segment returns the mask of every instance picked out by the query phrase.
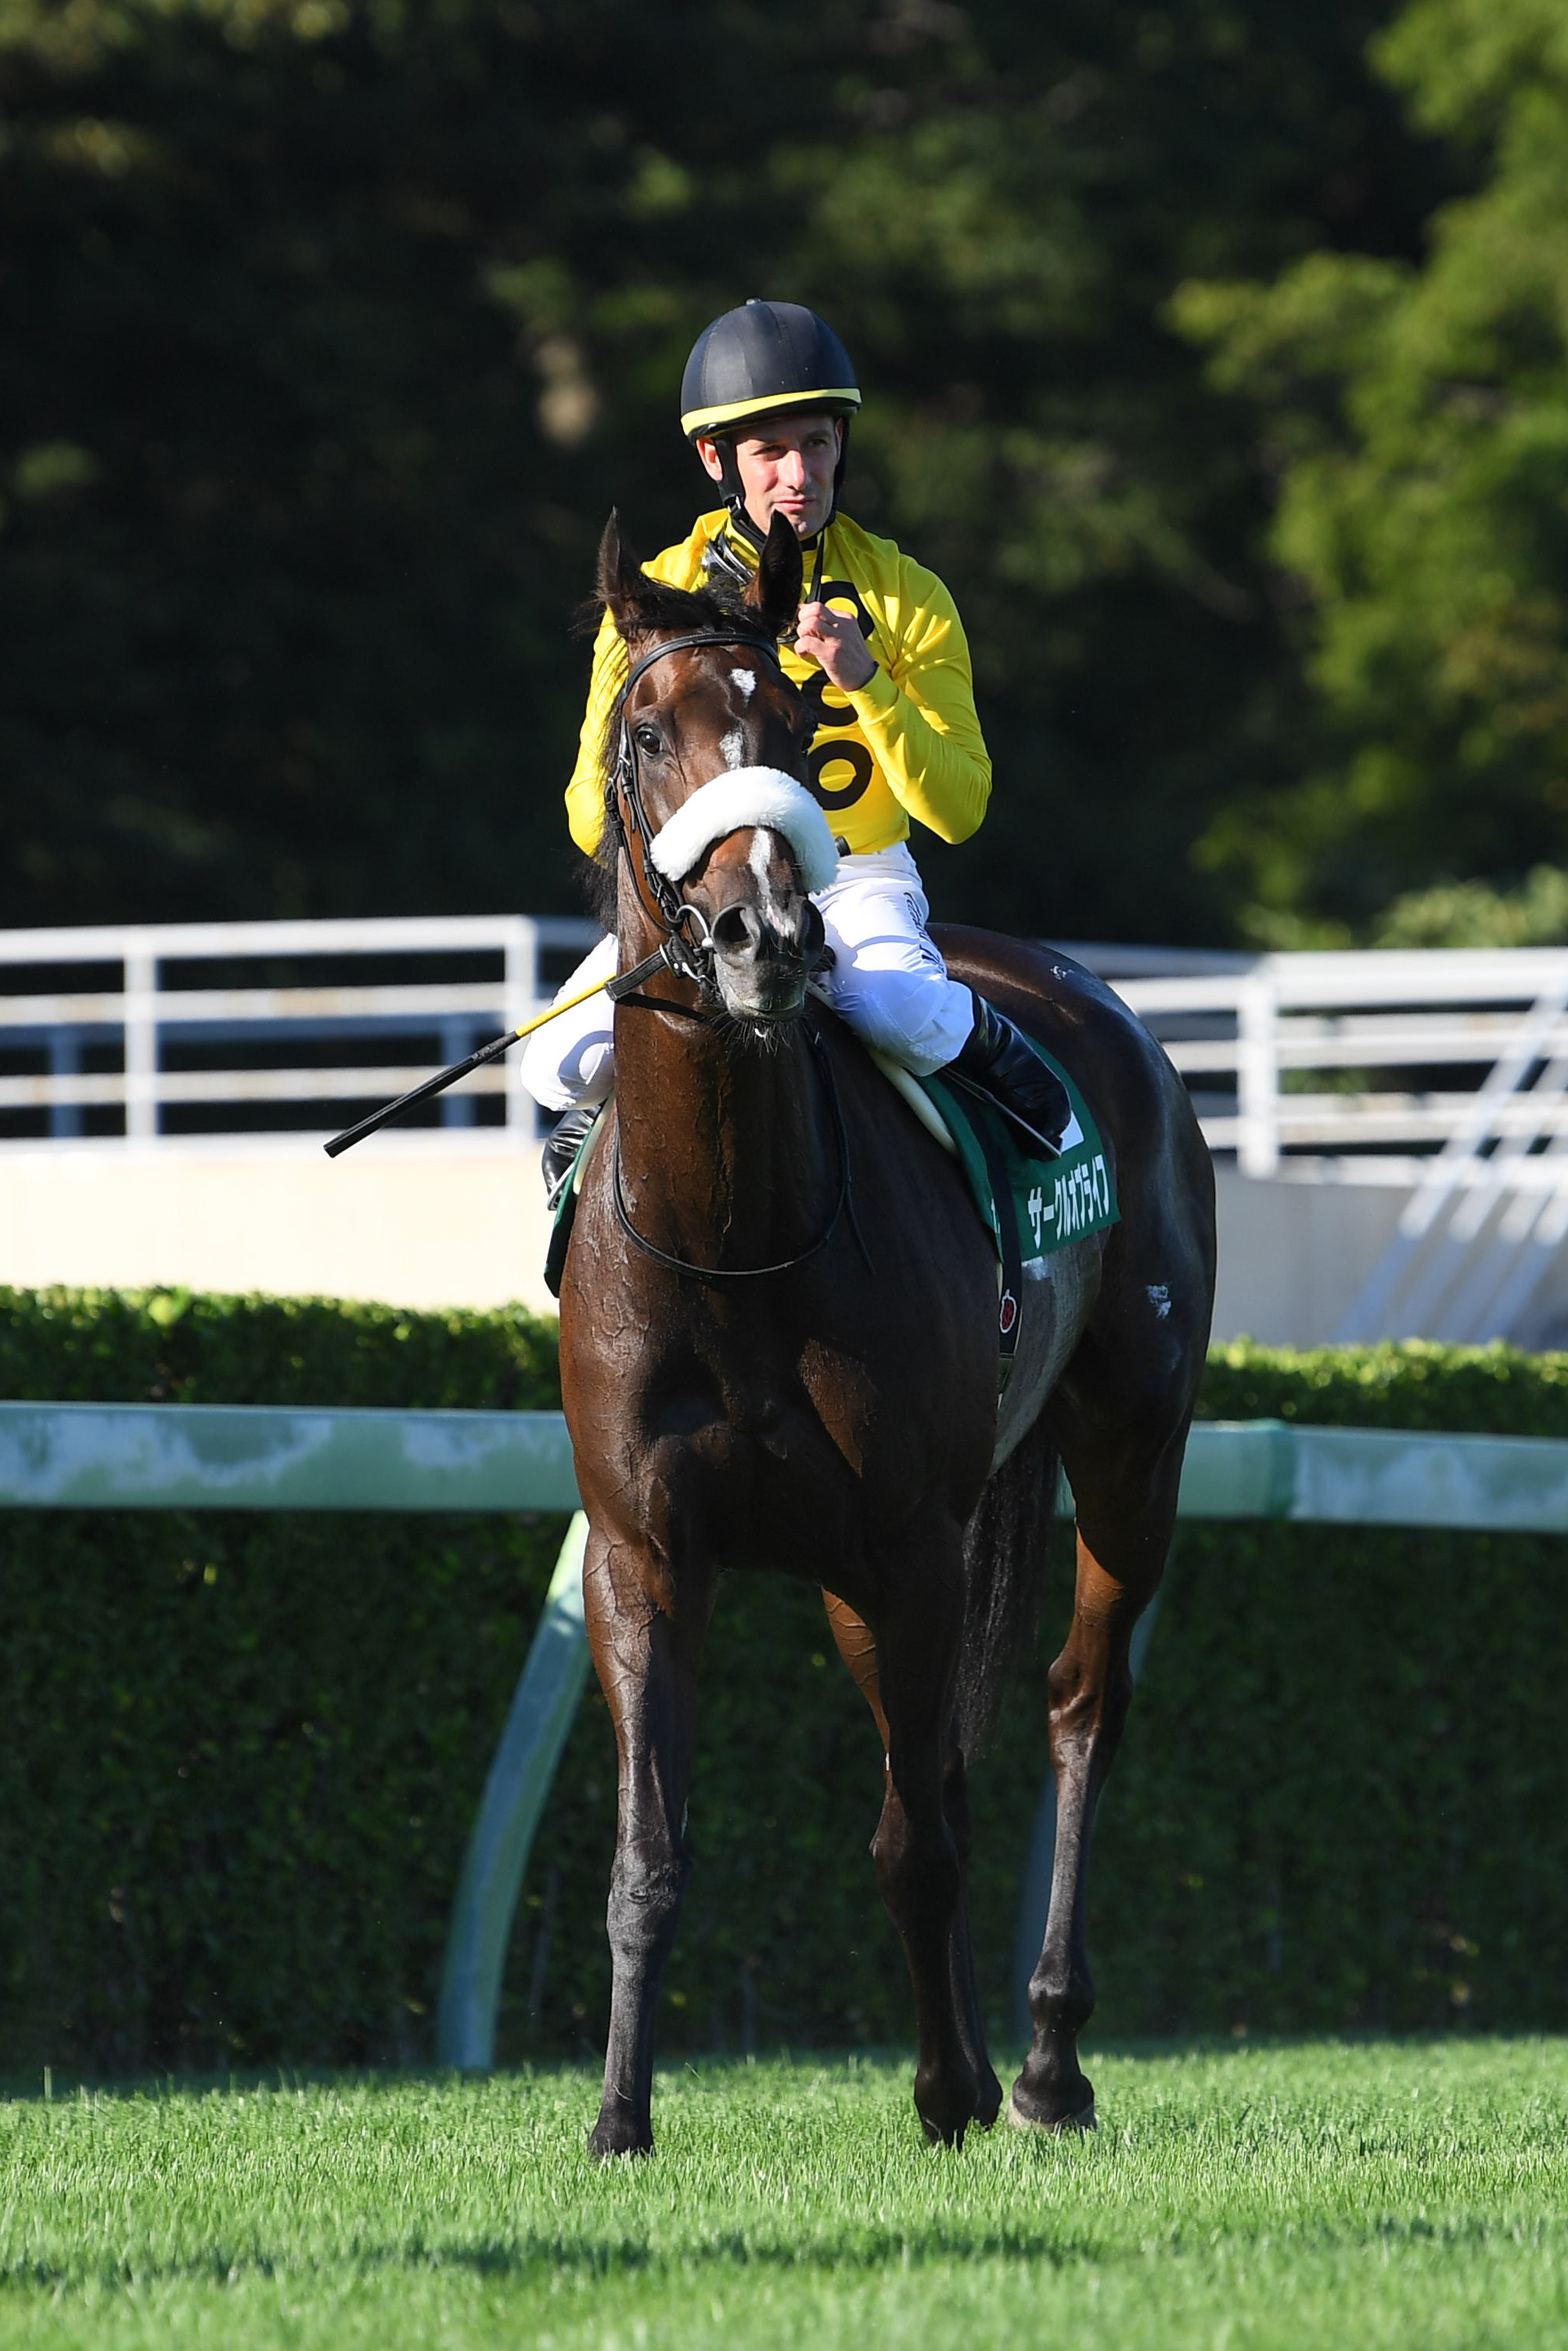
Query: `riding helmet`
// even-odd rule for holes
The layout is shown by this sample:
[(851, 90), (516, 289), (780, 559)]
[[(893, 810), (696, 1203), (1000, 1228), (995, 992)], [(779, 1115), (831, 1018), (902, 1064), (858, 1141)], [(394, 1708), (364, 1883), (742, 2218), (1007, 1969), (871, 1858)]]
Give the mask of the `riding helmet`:
[(681, 389), (681, 425), (687, 438), (728, 434), (748, 422), (790, 408), (809, 408), (848, 418), (861, 407), (861, 396), (849, 356), (837, 335), (819, 316), (800, 305), (753, 299), (722, 315), (699, 336), (685, 366)]
[(681, 425), (689, 441), (710, 437), (716, 442), (723, 468), (721, 485), (734, 524), (751, 540), (759, 538), (747, 514), (733, 450), (734, 436), (747, 425), (789, 409), (824, 413), (845, 420), (834, 480), (832, 512), (836, 514), (847, 464), (850, 420), (862, 405), (853, 368), (841, 340), (821, 318), (803, 306), (753, 298), (715, 319), (697, 340), (685, 364), (681, 391)]

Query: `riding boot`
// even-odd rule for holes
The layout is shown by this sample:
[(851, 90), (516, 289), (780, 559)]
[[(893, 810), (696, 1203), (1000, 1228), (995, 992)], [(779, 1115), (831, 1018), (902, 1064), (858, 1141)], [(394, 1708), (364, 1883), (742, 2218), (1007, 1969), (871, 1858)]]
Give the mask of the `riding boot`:
[(986, 1092), (1046, 1156), (1060, 1156), (1062, 1136), (1072, 1117), (1071, 1102), (1062, 1082), (1039, 1056), (1016, 1025), (985, 998), (975, 994), (976, 1016), (973, 1030), (949, 1069)]
[(553, 1214), (580, 1150), (593, 1125), (601, 1105), (584, 1102), (570, 1108), (545, 1140), (541, 1156), (541, 1166), (547, 1190), (547, 1208)]

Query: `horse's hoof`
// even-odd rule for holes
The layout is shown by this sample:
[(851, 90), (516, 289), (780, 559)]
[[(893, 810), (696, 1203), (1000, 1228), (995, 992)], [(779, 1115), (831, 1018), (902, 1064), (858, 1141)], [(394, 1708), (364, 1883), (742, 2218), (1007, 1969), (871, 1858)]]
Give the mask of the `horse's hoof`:
[(1016, 2088), (1008, 2104), (1006, 2119), (1009, 2126), (1017, 2130), (1042, 2133), (1047, 2135), (1084, 2134), (1097, 2130), (1098, 2126), (1095, 2106), (1092, 2097), (1088, 2104), (1072, 2114), (1054, 2120), (1030, 2116), (1019, 2106)]
[(616, 2125), (606, 2126), (602, 2118), (587, 2137), (588, 2153), (601, 2162), (620, 2158), (643, 2158), (653, 2156), (653, 2145), (652, 2135), (635, 2135)]
[(928, 2144), (961, 2149), (967, 2128), (976, 2120), (982, 2101), (979, 2083), (967, 2065), (961, 2073), (946, 2076), (934, 2065), (929, 2072), (918, 2067), (915, 2085), (915, 2105)]

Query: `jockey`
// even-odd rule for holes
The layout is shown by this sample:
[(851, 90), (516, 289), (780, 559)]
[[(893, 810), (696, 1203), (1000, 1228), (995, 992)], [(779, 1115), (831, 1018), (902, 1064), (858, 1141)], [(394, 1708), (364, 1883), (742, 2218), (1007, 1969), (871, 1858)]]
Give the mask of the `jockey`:
[[(810, 699), (819, 722), (807, 758), (808, 785), (843, 844), (836, 878), (815, 896), (834, 958), (819, 984), (855, 1035), (920, 1076), (948, 1068), (983, 1087), (1047, 1151), (1055, 1151), (1071, 1113), (1064, 1090), (1007, 1016), (950, 977), (927, 931), (928, 905), (908, 842), (912, 819), (952, 843), (967, 839), (983, 820), (992, 774), (975, 705), (968, 645), (952, 597), (937, 577), (839, 512), (851, 420), (862, 402), (848, 353), (826, 322), (799, 305), (752, 300), (715, 320), (695, 344), (682, 381), (681, 426), (725, 501), (644, 569), (683, 590), (748, 581), (775, 514), (782, 513), (800, 538), (811, 577), (792, 643), (779, 647), (785, 674)], [(546, 1144), (545, 1176), (553, 1196), (612, 1080), (612, 1008), (602, 993), (543, 1027), (526, 1047), (522, 1080), (543, 1108), (570, 1112)], [(607, 723), (628, 671), (625, 649), (608, 613), (599, 632), (578, 762), (565, 795), (572, 840), (589, 856), (598, 850), (604, 820), (601, 756)], [(559, 993), (568, 997), (615, 975), (617, 944), (602, 939)]]

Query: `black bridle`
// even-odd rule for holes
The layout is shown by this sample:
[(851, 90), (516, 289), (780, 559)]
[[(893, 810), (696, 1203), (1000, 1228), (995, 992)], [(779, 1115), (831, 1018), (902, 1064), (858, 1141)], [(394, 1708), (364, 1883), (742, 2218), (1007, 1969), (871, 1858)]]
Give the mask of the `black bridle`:
[(632, 666), (620, 699), (619, 737), (606, 807), (619, 852), (626, 855), (644, 913), (664, 937), (655, 954), (608, 986), (607, 991), (615, 1002), (639, 1001), (662, 1010), (690, 1011), (688, 1008), (633, 997), (641, 981), (663, 967), (692, 979), (705, 994), (712, 991), (713, 945), (704, 915), (657, 867), (652, 852), (654, 835), (643, 802), (637, 757), (627, 707), (633, 688), (646, 671), (666, 656), (683, 651), (738, 644), (761, 653), (782, 677), (782, 666), (775, 645), (745, 631), (704, 630), (675, 636), (653, 648)]
[[(668, 654), (692, 649), (740, 644), (769, 660), (781, 676), (783, 669), (774, 644), (743, 631), (706, 630), (675, 636), (653, 648), (632, 666), (620, 700), (620, 738), (606, 805), (619, 852), (626, 856), (643, 912), (664, 937), (653, 954), (608, 983), (605, 991), (613, 1003), (705, 1020), (711, 1017), (689, 1007), (640, 994), (641, 984), (662, 968), (692, 979), (703, 993), (712, 992), (714, 947), (706, 920), (655, 863), (652, 852), (654, 833), (645, 810), (627, 705), (633, 688), (645, 671)], [(707, 1281), (752, 1280), (791, 1270), (818, 1255), (830, 1242), (847, 1209), (862, 1253), (870, 1260), (852, 1210), (848, 1136), (830, 1054), (817, 1028), (807, 1026), (808, 1044), (827, 1098), (836, 1148), (838, 1180), (834, 1202), (825, 1226), (806, 1249), (790, 1258), (762, 1266), (725, 1269), (704, 1267), (661, 1248), (637, 1230), (625, 1198), (619, 1133), (615, 1136), (612, 1177), (612, 1202), (619, 1228), (638, 1250), (669, 1271)]]

